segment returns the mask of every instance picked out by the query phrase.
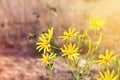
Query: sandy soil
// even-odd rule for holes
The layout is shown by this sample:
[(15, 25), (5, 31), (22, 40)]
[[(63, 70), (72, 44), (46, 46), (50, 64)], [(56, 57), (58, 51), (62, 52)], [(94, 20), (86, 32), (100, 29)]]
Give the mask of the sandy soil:
[[(104, 34), (104, 39), (99, 49), (99, 51), (103, 52), (106, 48), (115, 50), (115, 53), (120, 53), (120, 35), (119, 37), (120, 31), (120, 4), (119, 6), (120, 0), (0, 0), (0, 80), (48, 80), (49, 73), (46, 68), (42, 66), (40, 62), (35, 59), (39, 56), (40, 56), (37, 52), (35, 48), (35, 42), (36, 42), (39, 35), (53, 25), (55, 29), (54, 36), (58, 44), (61, 44), (61, 41), (56, 37), (62, 33), (63, 29), (65, 29), (69, 26), (74, 27), (79, 31), (81, 31), (88, 28), (88, 24), (86, 23), (86, 19), (89, 17), (94, 16), (92, 17), (97, 16), (102, 18), (106, 20), (106, 24), (102, 29), (102, 30)], [(54, 80), (73, 80), (73, 79), (66, 65), (67, 64), (63, 64), (63, 61), (58, 60), (56, 65), (55, 68), (56, 69), (55, 73)], [(29, 40), (27, 37), (28, 33), (33, 33), (37, 35), (37, 36), (38, 37), (33, 40)], [(93, 67), (93, 80), (98, 76), (97, 73), (98, 69), (95, 64)], [(57, 9), (57, 13), (50, 10), (45, 6), (48, 4), (53, 6)]]

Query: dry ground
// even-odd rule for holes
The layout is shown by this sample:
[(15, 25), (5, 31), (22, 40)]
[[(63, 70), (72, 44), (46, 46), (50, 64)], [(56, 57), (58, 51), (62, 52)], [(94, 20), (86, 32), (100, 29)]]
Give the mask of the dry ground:
[[(1, 62), (0, 63), (0, 80), (49, 80), (49, 72), (46, 68), (45, 66), (41, 65), (40, 61), (38, 61), (34, 58), (29, 57), (25, 57), (11, 56), (7, 56), (7, 57), (3, 55), (1, 55), (0, 58)], [(55, 65), (54, 76), (53, 75), (53, 80), (73, 80), (73, 78), (70, 71), (69, 70), (67, 66), (64, 62), (63, 60), (59, 59), (58, 59)], [(95, 64), (94, 67), (92, 69), (92, 80), (95, 80), (98, 76), (98, 75), (97, 71), (99, 70)], [(84, 79), (86, 75), (87, 74), (84, 74), (83, 80), (86, 80)]]
[[(97, 16), (102, 18), (106, 20), (106, 24), (102, 29), (102, 30), (104, 34), (104, 39), (100, 47), (99, 51), (103, 52), (106, 48), (115, 50), (115, 53), (120, 53), (120, 4), (120, 0), (0, 0), (0, 80), (48, 80), (48, 76), (49, 76), (48, 72), (45, 67), (40, 65), (41, 63), (37, 61), (36, 62), (36, 57), (40, 56), (39, 55), (35, 49), (35, 41), (37, 41), (37, 38), (33, 40), (29, 40), (27, 37), (28, 33), (33, 33), (39, 35), (44, 31), (46, 31), (52, 24), (55, 28), (54, 36), (55, 38), (57, 43), (61, 45), (61, 42), (56, 36), (60, 35), (62, 30), (65, 29), (70, 26), (75, 28), (79, 31), (83, 30), (87, 28), (88, 28), (88, 24), (86, 23), (86, 19), (91, 16)], [(72, 80), (72, 78), (66, 66), (61, 62), (63, 61), (58, 61), (56, 67), (57, 72), (58, 72), (55, 76), (54, 80)], [(57, 12), (54, 12), (50, 10), (45, 6), (48, 4), (57, 8)], [(94, 67), (95, 71), (99, 70)]]

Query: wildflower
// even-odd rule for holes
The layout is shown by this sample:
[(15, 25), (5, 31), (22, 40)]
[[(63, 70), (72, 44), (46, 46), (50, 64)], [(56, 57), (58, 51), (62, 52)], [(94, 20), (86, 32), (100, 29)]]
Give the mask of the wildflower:
[(56, 54), (55, 53), (51, 53), (50, 56), (47, 52), (47, 54), (42, 54), (42, 58), (40, 58), (36, 59), (42, 61), (42, 64), (47, 63), (45, 64), (49, 64), (51, 60), (52, 59), (56, 57)]
[(67, 39), (71, 41), (73, 37), (74, 37), (80, 32), (75, 32), (75, 29), (73, 28), (69, 28), (68, 32), (66, 31), (64, 31), (63, 35), (65, 36), (61, 36), (58, 38), (63, 38), (61, 39), (65, 40)]
[(49, 41), (52, 39), (53, 35), (53, 27), (50, 29), (48, 29), (48, 33), (44, 33), (46, 37), (47, 37)]
[(67, 54), (68, 58), (68, 59), (73, 60), (74, 58), (78, 58), (79, 54), (77, 52), (79, 48), (75, 46), (77, 45), (75, 44), (70, 43), (65, 45), (64, 45), (62, 49), (61, 47), (62, 52), (63, 52), (62, 56), (66, 56)]
[(39, 39), (40, 41), (36, 43), (37, 47), (36, 50), (37, 48), (40, 53), (41, 49), (42, 51), (43, 49), (45, 54), (47, 50), (49, 52), (51, 49), (51, 44), (50, 44), (52, 36), (53, 36), (53, 28), (50, 29), (48, 29), (48, 33), (45, 33), (40, 36), (42, 37), (39, 37)]
[(101, 29), (99, 27), (103, 26), (105, 23), (106, 22), (102, 19), (98, 18), (90, 18), (86, 21), (89, 23), (91, 29), (96, 30), (94, 31)]
[(111, 73), (109, 69), (107, 69), (104, 73), (100, 72), (99, 71), (100, 78), (97, 78), (97, 80), (118, 80), (119, 75), (115, 75), (115, 71), (113, 69)]
[(81, 67), (85, 67), (85, 66), (87, 62), (85, 59), (81, 59), (79, 62), (79, 66)]
[(99, 58), (101, 58), (101, 60), (96, 60), (94, 61), (100, 63), (97, 65), (106, 64), (108, 67), (110, 63), (110, 62), (114, 60), (119, 56), (117, 55), (113, 56), (113, 50), (112, 50), (109, 52), (107, 48), (106, 53), (105, 55), (101, 54), (100, 53)]
[(49, 40), (46, 38), (44, 34), (42, 34), (42, 36), (38, 39), (41, 41), (36, 43), (37, 47), (36, 49), (40, 50), (38, 51), (40, 52), (43, 48), (45, 54), (47, 50), (49, 53), (51, 45)]

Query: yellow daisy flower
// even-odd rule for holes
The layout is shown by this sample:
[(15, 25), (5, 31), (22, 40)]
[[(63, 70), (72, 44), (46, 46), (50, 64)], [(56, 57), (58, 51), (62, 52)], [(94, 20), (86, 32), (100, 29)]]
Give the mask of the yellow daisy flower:
[(100, 63), (97, 65), (106, 64), (108, 67), (110, 63), (111, 62), (117, 58), (119, 56), (117, 55), (113, 56), (113, 50), (112, 50), (109, 52), (107, 48), (106, 51), (105, 55), (101, 54), (99, 56), (100, 60), (96, 60), (94, 61)]
[(51, 53), (50, 56), (47, 52), (47, 54), (42, 54), (42, 58), (40, 58), (36, 59), (42, 61), (42, 65), (43, 64), (46, 63), (44, 64), (49, 64), (52, 59), (56, 57), (56, 54), (55, 53)]
[(86, 21), (89, 23), (91, 29), (95, 30), (99, 30), (101, 28), (98, 28), (102, 26), (106, 23), (105, 22), (103, 19), (97, 18), (90, 18)]
[(107, 69), (104, 73), (100, 72), (99, 71), (100, 78), (97, 78), (97, 80), (118, 80), (119, 75), (115, 75), (115, 71), (113, 69), (111, 73), (110, 70)]
[(53, 27), (50, 29), (48, 29), (48, 33), (44, 33), (46, 37), (50, 40), (52, 39), (53, 35)]
[(36, 48), (40, 53), (41, 49), (42, 51), (43, 49), (45, 54), (47, 50), (49, 52), (51, 49), (51, 44), (50, 44), (52, 36), (53, 36), (53, 28), (50, 29), (48, 29), (48, 33), (45, 33), (40, 36), (42, 37), (39, 37), (39, 40), (41, 41), (37, 42), (36, 43), (37, 47)]
[(68, 58), (68, 59), (73, 60), (74, 58), (78, 58), (79, 54), (77, 52), (79, 48), (75, 46), (77, 45), (75, 44), (70, 43), (65, 45), (64, 44), (63, 48), (61, 48), (62, 53), (63, 52), (62, 56), (66, 56), (67, 54)]
[(68, 31), (64, 31), (63, 34), (63, 36), (59, 36), (59, 38), (62, 38), (64, 40), (68, 39), (69, 40), (73, 40), (71, 39), (79, 33), (80, 32), (75, 32), (75, 29), (73, 28), (69, 28), (69, 30)]
[(51, 47), (50, 40), (49, 41), (43, 33), (42, 36), (39, 38), (40, 42), (37, 42), (36, 45), (37, 45), (36, 49), (40, 52), (41, 50), (45, 50), (44, 51), (45, 54), (47, 50), (49, 52)]

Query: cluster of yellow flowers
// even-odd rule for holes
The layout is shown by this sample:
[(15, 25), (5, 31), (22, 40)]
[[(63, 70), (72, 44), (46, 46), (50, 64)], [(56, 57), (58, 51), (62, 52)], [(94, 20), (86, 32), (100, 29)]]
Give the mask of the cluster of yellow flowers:
[(78, 58), (79, 55), (78, 50), (79, 49), (74, 42), (74, 44), (71, 43), (72, 39), (80, 32), (75, 32), (75, 29), (73, 28), (69, 28), (69, 30), (68, 31), (64, 31), (63, 36), (58, 37), (61, 38), (64, 40), (68, 40), (70, 42), (68, 43), (63, 45), (63, 49), (62, 47), (61, 50), (63, 54), (62, 56), (68, 56), (68, 59), (72, 60)]
[[(53, 36), (53, 27), (50, 29), (48, 29), (48, 33), (45, 33), (40, 36), (42, 37), (39, 37), (39, 40), (41, 41), (37, 42), (36, 43), (37, 47), (36, 48), (39, 52), (43, 50), (43, 51), (42, 57), (44, 58), (39, 58), (37, 59), (42, 61), (42, 63), (50, 64), (49, 63), (51, 62), (49, 61), (56, 57), (56, 54), (54, 52), (50, 52), (51, 50), (51, 43), (50, 43)], [(49, 55), (49, 53), (50, 53), (50, 54)], [(51, 55), (51, 53), (52, 53), (52, 54)]]
[(107, 48), (105, 55), (102, 54), (102, 52), (99, 56), (100, 60), (96, 60), (94, 61), (100, 63), (98, 65), (104, 64), (104, 66), (105, 64), (107, 69), (104, 73), (100, 72), (99, 71), (100, 76), (101, 77), (96, 79), (99, 80), (108, 80), (106, 79), (113, 80), (118, 80), (119, 75), (118, 74), (114, 77), (115, 72), (114, 71), (113, 69), (111, 74), (110, 71), (108, 68), (108, 67), (112, 61), (113, 61), (120, 55), (114, 55), (113, 57), (113, 50), (112, 50), (109, 52)]
[[(108, 68), (111, 62), (115, 61), (118, 56), (119, 55), (113, 55), (113, 50), (109, 51), (107, 48), (106, 51), (105, 55), (101, 53), (100, 53), (98, 57), (100, 58), (99, 60), (95, 60), (95, 54), (94, 54), (101, 42), (103, 38), (103, 35), (100, 35), (99, 39), (97, 41), (93, 41), (90, 37), (89, 34), (89, 30), (85, 30), (83, 34), (79, 35), (81, 34), (78, 32), (73, 28), (69, 28), (68, 31), (66, 30), (65, 29), (62, 36), (59, 36), (59, 38), (66, 42), (59, 50), (61, 50), (62, 54), (62, 56), (68, 59), (70, 66), (74, 69), (71, 69), (72, 72), (75, 79), (76, 80), (81, 80), (82, 77), (79, 75), (82, 75), (86, 68), (88, 68), (88, 75), (86, 79), (88, 80), (90, 73), (89, 74), (91, 67), (92, 63), (95, 62), (100, 63), (97, 65), (101, 65), (104, 64), (106, 68), (106, 71), (102, 72), (99, 72), (100, 77), (96, 79), (99, 80), (118, 80), (119, 75), (115, 75), (115, 71), (114, 70), (110, 71), (109, 68)], [(52, 49), (56, 47), (51, 44), (53, 37), (53, 27), (50, 29), (48, 29), (48, 32), (44, 33), (39, 37), (39, 41), (37, 42), (36, 43), (37, 47), (36, 48), (39, 52), (41, 51), (43, 52), (42, 57), (43, 58), (38, 58), (38, 60), (42, 61), (42, 64), (46, 63), (45, 64), (47, 65), (53, 63), (52, 60), (53, 59), (57, 57), (55, 53)], [(106, 22), (102, 19), (98, 18), (90, 18), (86, 21), (89, 23), (90, 28), (94, 30), (95, 33), (94, 34), (96, 34), (96, 32), (100, 30), (100, 27), (104, 25), (105, 23)], [(86, 56), (85, 58), (81, 58), (80, 55), (82, 48), (80, 47), (84, 45), (83, 44), (87, 45), (88, 49), (86, 49), (87, 51)], [(85, 64), (83, 65), (85, 66), (81, 66), (78, 64)], [(95, 46), (94, 44), (95, 42)], [(84, 63), (83, 62), (84, 59)], [(78, 71), (79, 70), (81, 71)]]

